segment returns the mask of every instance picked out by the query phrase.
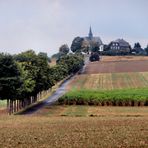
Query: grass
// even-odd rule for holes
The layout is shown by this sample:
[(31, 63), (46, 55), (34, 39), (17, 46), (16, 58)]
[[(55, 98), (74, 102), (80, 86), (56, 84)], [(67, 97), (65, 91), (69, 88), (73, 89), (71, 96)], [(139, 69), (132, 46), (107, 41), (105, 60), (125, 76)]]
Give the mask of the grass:
[(5, 100), (0, 100), (0, 108), (5, 108), (7, 104), (7, 101)]
[(109, 90), (111, 91), (105, 90), (99, 90), (101, 91), (95, 90), (74, 90), (70, 91), (60, 98), (59, 101), (60, 104), (74, 104), (74, 103), (82, 105), (89, 103), (92, 103), (92, 105), (99, 102), (101, 103), (107, 101), (109, 101), (113, 103), (115, 102), (122, 101), (120, 102), (129, 101), (134, 101), (136, 102), (141, 101), (147, 103), (148, 101), (148, 88), (140, 88), (138, 89), (131, 89), (113, 90)]

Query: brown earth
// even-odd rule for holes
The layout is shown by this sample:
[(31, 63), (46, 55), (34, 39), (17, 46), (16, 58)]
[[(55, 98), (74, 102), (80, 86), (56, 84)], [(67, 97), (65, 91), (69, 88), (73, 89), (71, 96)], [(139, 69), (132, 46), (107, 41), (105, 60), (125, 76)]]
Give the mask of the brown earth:
[(137, 61), (141, 60), (140, 61), (144, 60), (148, 60), (148, 56), (101, 56), (101, 61), (134, 61), (137, 60), (135, 61), (139, 60)]
[(144, 72), (148, 71), (148, 60), (142, 61), (134, 60), (136, 61), (132, 60), (134, 61), (105, 61), (93, 62), (88, 64), (85, 69), (84, 74), (89, 74), (106, 73), (114, 73), (131, 72)]
[(0, 108), (0, 117), (2, 115), (6, 115), (7, 114), (7, 110), (4, 108)]
[(125, 148), (136, 147), (148, 147), (148, 117), (132, 117), (132, 121), (130, 117), (87, 117), (89, 118), (83, 117), (52, 117), (30, 117), (22, 116), (16, 117), (10, 116), (12, 117), (0, 117), (0, 147), (3, 148), (51, 148), (55, 147), (58, 148), (77, 148), (94, 147), (104, 148), (106, 147), (115, 148), (127, 147)]

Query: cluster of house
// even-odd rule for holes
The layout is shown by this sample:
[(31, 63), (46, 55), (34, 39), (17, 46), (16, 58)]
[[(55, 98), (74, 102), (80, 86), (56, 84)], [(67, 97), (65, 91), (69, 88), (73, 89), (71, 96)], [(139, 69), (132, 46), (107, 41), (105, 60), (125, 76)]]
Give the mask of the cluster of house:
[(92, 31), (91, 26), (89, 32), (88, 37), (84, 37), (84, 47), (86, 44), (87, 46), (89, 42), (89, 46), (94, 45), (99, 47), (100, 53), (110, 55), (116, 55), (120, 54), (125, 55), (131, 54), (138, 55), (145, 55), (147, 54), (145, 50), (141, 48), (140, 43), (139, 46), (137, 46), (133, 48), (131, 46), (128, 42), (123, 39), (118, 39), (114, 41), (112, 41), (107, 45), (103, 44), (102, 39), (101, 41), (100, 37), (94, 37)]

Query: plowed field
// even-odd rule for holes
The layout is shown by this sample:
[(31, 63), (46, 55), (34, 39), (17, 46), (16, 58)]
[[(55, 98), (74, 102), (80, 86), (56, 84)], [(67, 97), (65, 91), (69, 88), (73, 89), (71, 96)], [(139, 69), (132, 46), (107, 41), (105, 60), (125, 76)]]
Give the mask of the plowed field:
[(86, 68), (84, 72), (84, 74), (89, 74), (106, 73), (114, 73), (131, 72), (144, 72), (148, 71), (148, 60), (142, 61), (102, 61), (90, 63), (86, 66)]
[(148, 57), (144, 57), (138, 56), (140, 57), (128, 56), (113, 56), (115, 57), (109, 56), (103, 56), (105, 57), (101, 57), (101, 61), (97, 62), (90, 62), (86, 67), (83, 74), (79, 75), (76, 76), (73, 80), (68, 87), (68, 89), (87, 89), (110, 90), (115, 89), (134, 88), (139, 88), (148, 87)]
[[(39, 117), (40, 116), (34, 117), (27, 117), (21, 116), (1, 117), (0, 115), (0, 147), (3, 148), (82, 148), (91, 147), (96, 148), (94, 147), (105, 148), (113, 148), (115, 147), (120, 148), (122, 147), (127, 148), (144, 147), (148, 147), (148, 118), (144, 116), (140, 115), (136, 116), (129, 116), (129, 110), (125, 116), (114, 116), (80, 117), (43, 117), (45, 116)], [(91, 112), (91, 114), (96, 114), (97, 111), (93, 110), (95, 112)], [(114, 112), (117, 114), (117, 111)]]

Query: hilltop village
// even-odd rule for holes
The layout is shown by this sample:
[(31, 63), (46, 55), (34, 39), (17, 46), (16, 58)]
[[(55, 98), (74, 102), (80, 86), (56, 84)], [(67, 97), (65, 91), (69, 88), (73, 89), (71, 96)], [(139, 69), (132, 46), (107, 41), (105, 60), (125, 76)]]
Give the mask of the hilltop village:
[(121, 38), (120, 40), (120, 38), (110, 42), (109, 44), (104, 44), (99, 36), (95, 36), (93, 35), (91, 27), (90, 26), (89, 32), (87, 37), (78, 37), (74, 38), (73, 43), (72, 41), (71, 49), (74, 53), (76, 51), (87, 52), (94, 52), (98, 51), (100, 54), (105, 55), (147, 55), (148, 53), (148, 47), (147, 47), (144, 49), (142, 49), (142, 48), (139, 42), (138, 42), (134, 44), (134, 47), (131, 46), (129, 42)]

